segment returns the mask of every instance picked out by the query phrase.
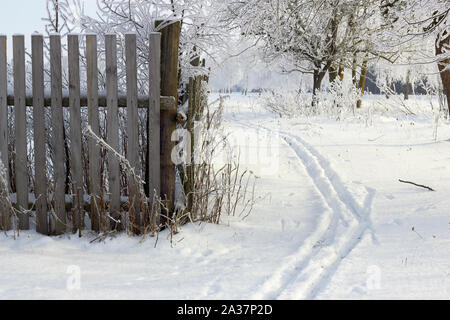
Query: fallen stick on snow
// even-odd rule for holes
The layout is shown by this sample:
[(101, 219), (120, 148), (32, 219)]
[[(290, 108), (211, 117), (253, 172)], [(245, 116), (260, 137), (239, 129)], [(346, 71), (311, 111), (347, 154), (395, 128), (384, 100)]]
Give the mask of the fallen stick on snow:
[(373, 142), (385, 136), (383, 135), (380, 136), (374, 139), (368, 139), (369, 142)]
[(427, 186), (414, 183), (415, 182), (406, 181), (399, 179), (399, 182), (403, 183), (410, 184), (420, 187), (427, 189), (431, 191), (435, 191), (435, 190)]

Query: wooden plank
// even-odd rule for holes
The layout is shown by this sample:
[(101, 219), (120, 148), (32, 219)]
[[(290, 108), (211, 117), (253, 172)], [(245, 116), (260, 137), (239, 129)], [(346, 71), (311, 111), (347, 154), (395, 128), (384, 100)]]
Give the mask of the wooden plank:
[[(128, 138), (127, 143), (127, 158), (134, 169), (136, 174), (139, 174), (141, 169), (139, 158), (138, 105), (137, 72), (136, 35), (136, 34), (125, 34), (126, 56), (126, 67), (127, 89), (127, 134)], [(133, 206), (131, 211), (134, 216), (133, 218), (135, 226), (133, 232), (137, 234), (141, 233), (140, 205), (139, 201), (138, 188), (131, 174), (128, 178), (129, 191), (130, 197), (129, 201)]]
[[(25, 60), (24, 35), (14, 35), (13, 38), (14, 75), (15, 115), (15, 168), (17, 195), (17, 203), (19, 207), (28, 210), (28, 183), (27, 160), (27, 142), (26, 119), (25, 92), (26, 88), (25, 77)], [(19, 229), (24, 230), (29, 230), (29, 218), (27, 214), (20, 213), (19, 216)]]
[[(88, 113), (88, 123), (94, 133), (99, 136), (99, 123), (98, 100), (98, 73), (97, 50), (97, 35), (86, 35), (86, 52), (87, 74), (87, 87), (88, 95), (87, 99)], [(100, 180), (100, 149), (97, 144), (96, 141), (91, 138), (89, 140), (89, 181), (91, 196), (91, 229), (95, 231), (100, 231), (100, 214), (99, 210), (100, 206), (100, 195), (101, 189)]]
[[(198, 80), (199, 76), (195, 76), (194, 78), (193, 76), (193, 86), (192, 91), (188, 94), (193, 97), (192, 98), (193, 105), (192, 114), (192, 120), (194, 121), (198, 121), (199, 119), (198, 111), (199, 107), (198, 86)], [(192, 66), (197, 67), (200, 65), (200, 57), (198, 56), (192, 60), (191, 63)]]
[(32, 35), (32, 74), (33, 102), (34, 106), (33, 111), (34, 143), (35, 169), (35, 174), (34, 185), (36, 201), (35, 205), (36, 213), (36, 231), (47, 236), (49, 232), (47, 209), (47, 190), (48, 186), (47, 182), (46, 139), (45, 121), (44, 98), (44, 76), (43, 53), (43, 35)]
[[(8, 145), (8, 116), (7, 93), (7, 37), (2, 35), (0, 38), (0, 160), (3, 162), (4, 172), (1, 173), (4, 174), (4, 185), (3, 196), (9, 196), (9, 178)], [(0, 203), (0, 230), (8, 230), (11, 228), (10, 219), (10, 213), (5, 203)]]
[[(172, 151), (175, 147), (175, 143), (172, 139), (172, 135), (176, 128), (176, 111), (172, 112), (165, 111), (161, 113), (160, 133), (161, 147), (161, 197), (163, 200), (168, 214), (172, 215), (174, 208), (175, 178), (175, 168), (172, 159)], [(167, 96), (173, 96), (178, 102), (178, 68), (179, 42), (181, 30), (181, 23), (178, 21), (172, 23), (161, 30), (161, 94)]]
[(60, 35), (54, 34), (50, 36), (50, 52), (51, 86), (51, 100), (52, 104), (51, 111), (52, 134), (53, 162), (54, 183), (51, 187), (54, 195), (53, 200), (54, 200), (55, 220), (54, 235), (64, 234), (66, 227), (65, 194), (65, 156), (63, 132), (64, 128), (63, 123), (62, 90), (62, 77), (61, 54), (61, 39)]
[[(149, 168), (149, 194), (151, 201), (151, 207), (154, 207), (153, 202), (155, 193), (159, 197), (161, 193), (161, 153), (160, 130), (160, 126), (161, 120), (160, 116), (161, 107), (159, 98), (161, 90), (161, 33), (150, 33), (149, 49), (150, 53), (149, 64), (149, 103), (148, 116), (149, 120), (148, 137), (149, 158), (147, 159)], [(158, 209), (152, 222), (158, 227), (160, 223), (160, 213)], [(175, 103), (175, 113), (176, 111), (176, 100)]]
[(193, 77), (190, 77), (188, 87), (188, 110), (187, 129), (190, 135), (191, 140), (190, 149), (190, 162), (186, 166), (186, 181), (184, 185), (185, 191), (187, 198), (187, 205), (186, 207), (187, 211), (191, 213), (193, 219), (196, 219), (196, 213), (192, 212), (193, 206), (193, 192), (195, 192), (194, 188), (194, 184), (195, 168), (193, 161), (194, 159), (195, 139), (194, 124), (195, 116), (194, 112), (195, 108), (195, 95), (194, 93), (195, 81)]
[[(195, 120), (197, 120), (196, 114), (197, 96), (196, 92), (197, 84), (197, 77), (192, 77), (189, 79), (188, 96), (188, 112), (187, 129), (189, 132), (191, 137), (190, 154), (191, 157), (190, 162), (186, 167), (186, 182), (184, 186), (187, 197), (187, 211), (190, 212), (193, 218), (197, 220), (197, 212), (192, 212), (194, 207), (193, 204), (194, 199), (193, 194), (195, 191), (195, 182), (194, 184), (195, 170), (196, 168), (194, 163), (195, 141), (195, 134), (194, 130), (195, 124)], [(191, 61), (191, 65), (198, 67), (200, 62), (200, 58), (201, 57), (197, 56)], [(195, 52), (196, 50), (195, 46), (194, 48)]]
[[(161, 111), (176, 111), (175, 98), (170, 96), (160, 96), (160, 103)], [(139, 108), (149, 108), (149, 96), (139, 95), (137, 104)], [(118, 99), (118, 108), (127, 108), (127, 95), (119, 94)], [(107, 100), (106, 95), (99, 93), (97, 107), (107, 107)], [(80, 96), (80, 106), (88, 106), (88, 96)], [(33, 107), (33, 96), (27, 96), (25, 102), (27, 107)], [(63, 107), (70, 107), (69, 96), (63, 96), (62, 103)], [(44, 107), (51, 107), (51, 97), (44, 97)], [(14, 105), (14, 96), (8, 95), (7, 101), (9, 105)]]
[(70, 162), (72, 183), (74, 220), (73, 223), (73, 232), (80, 231), (83, 229), (84, 221), (84, 199), (83, 176), (82, 149), (81, 117), (80, 98), (80, 74), (79, 51), (79, 35), (68, 35), (68, 58), (69, 80), (70, 124)]
[[(117, 43), (115, 34), (109, 34), (105, 36), (106, 62), (106, 78), (107, 100), (107, 143), (115, 150), (119, 153), (119, 134), (118, 111), (118, 87), (117, 64)], [(108, 176), (110, 200), (109, 203), (109, 211), (111, 216), (115, 219), (120, 219), (120, 171), (119, 162), (116, 156), (112, 153), (108, 151)], [(111, 224), (115, 228), (116, 224)]]

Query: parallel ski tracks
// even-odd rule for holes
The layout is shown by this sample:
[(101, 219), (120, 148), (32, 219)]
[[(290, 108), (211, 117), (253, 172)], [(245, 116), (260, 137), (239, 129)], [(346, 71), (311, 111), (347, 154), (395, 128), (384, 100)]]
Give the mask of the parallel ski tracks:
[(280, 262), (280, 267), (267, 279), (262, 284), (254, 295), (253, 299), (312, 299), (325, 287), (337, 269), (342, 260), (355, 248), (360, 241), (364, 233), (370, 225), (371, 204), (375, 193), (373, 189), (367, 188), (367, 195), (364, 204), (360, 206), (324, 157), (305, 141), (299, 137), (283, 131), (273, 131), (265, 127), (240, 123), (241, 125), (256, 129), (261, 129), (279, 134), (283, 140), (301, 162), (322, 199), (327, 210), (320, 215), (315, 230), (299, 246), (295, 252)]

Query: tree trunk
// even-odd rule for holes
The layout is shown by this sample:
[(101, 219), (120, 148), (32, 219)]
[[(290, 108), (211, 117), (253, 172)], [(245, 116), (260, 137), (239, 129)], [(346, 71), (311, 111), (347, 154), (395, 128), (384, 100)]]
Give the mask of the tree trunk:
[(391, 75), (388, 75), (386, 82), (387, 80), (387, 86), (386, 84), (387, 88), (386, 93), (385, 92), (386, 99), (389, 99), (390, 97), (392, 82), (391, 84), (392, 79), (391, 81)]
[(326, 71), (314, 70), (313, 79), (313, 90), (312, 105), (313, 107), (317, 105), (317, 94), (319, 90), (320, 92), (322, 81), (326, 73)]
[(344, 66), (340, 65), (338, 69), (338, 75), (341, 82), (344, 80), (344, 73), (345, 69)]
[(352, 65), (352, 82), (355, 88), (357, 88), (357, 74), (356, 70), (357, 66), (357, 55), (358, 54), (354, 53)]
[[(364, 59), (362, 67), (361, 72), (360, 78), (358, 86), (361, 91), (362, 96), (364, 93), (366, 78), (367, 74), (368, 62), (368, 55), (367, 53)], [(360, 98), (357, 102), (357, 107), (358, 109), (361, 108), (362, 104), (362, 100)]]
[(411, 72), (412, 71), (408, 70), (406, 80), (404, 91), (404, 100), (408, 100), (409, 98), (409, 92), (410, 80), (410, 76)]
[(332, 63), (329, 68), (328, 70), (329, 78), (329, 82), (330, 84), (333, 83), (336, 79), (338, 75), (338, 69), (334, 63)]
[[(449, 113), (450, 115), (450, 70), (448, 69), (444, 71), (445, 67), (449, 65), (450, 63), (450, 58), (446, 58), (439, 62), (438, 61), (438, 66), (440, 73), (444, 90), (447, 98), (447, 105)], [(442, 54), (444, 50), (443, 50), (445, 45), (449, 46), (450, 44), (450, 35), (446, 34), (445, 36), (444, 34), (443, 40), (439, 42), (439, 40), (436, 41), (436, 54), (437, 56)]]

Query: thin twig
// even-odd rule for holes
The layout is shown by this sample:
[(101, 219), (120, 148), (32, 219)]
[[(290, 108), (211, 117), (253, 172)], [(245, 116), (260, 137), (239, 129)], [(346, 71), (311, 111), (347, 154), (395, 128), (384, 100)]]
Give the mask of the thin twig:
[(427, 186), (414, 183), (415, 182), (406, 181), (399, 179), (399, 182), (409, 184), (416, 185), (414, 186), (421, 187), (427, 189), (431, 191), (435, 191), (435, 190)]

